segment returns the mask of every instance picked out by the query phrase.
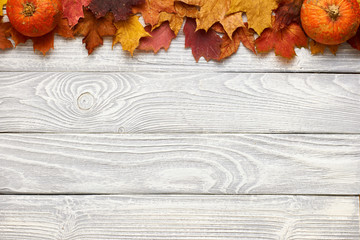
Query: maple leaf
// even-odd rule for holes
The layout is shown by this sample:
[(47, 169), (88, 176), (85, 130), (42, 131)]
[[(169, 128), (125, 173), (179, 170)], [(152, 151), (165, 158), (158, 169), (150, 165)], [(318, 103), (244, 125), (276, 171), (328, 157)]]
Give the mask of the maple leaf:
[(172, 39), (174, 39), (176, 36), (172, 30), (171, 29), (168, 22), (163, 22), (161, 26), (152, 31), (151, 30), (151, 26), (146, 26), (145, 29), (151, 36), (152, 37), (145, 37), (140, 39), (140, 43), (138, 47), (138, 49), (142, 50), (149, 51), (153, 50), (155, 54), (156, 53), (162, 48), (163, 48), (167, 51), (171, 43)]
[(313, 55), (320, 54), (318, 53), (324, 54), (325, 49), (328, 48), (329, 48), (330, 52), (336, 55), (337, 50), (339, 45), (327, 45), (319, 43), (311, 39), (309, 43), (311, 54)]
[(175, 13), (174, 0), (146, 0), (145, 3), (135, 7), (133, 7), (133, 11), (136, 13), (141, 13), (142, 17), (143, 17), (146, 24), (149, 24), (153, 26), (157, 24), (161, 25), (161, 23), (159, 23), (159, 18), (161, 13)]
[(176, 1), (180, 1), (188, 5), (203, 6), (206, 2), (208, 0), (178, 0)]
[(200, 11), (196, 20), (197, 26), (197, 30), (202, 29), (206, 31), (216, 22), (223, 20), (230, 6), (230, 0), (208, 0), (201, 6)]
[(197, 7), (192, 5), (189, 5), (185, 3), (181, 2), (175, 2), (175, 10), (177, 15), (181, 17), (197, 18), (198, 12), (199, 12)]
[(59, 23), (58, 24), (54, 30), (47, 34), (43, 36), (39, 37), (31, 37), (25, 36), (23, 35), (13, 28), (10, 29), (9, 32), (11, 36), (14, 41), (16, 46), (21, 43), (25, 43), (27, 40), (31, 39), (33, 43), (33, 47), (34, 51), (39, 50), (44, 56), (50, 49), (54, 49), (54, 38), (55, 34), (58, 34), (66, 38), (72, 38), (74, 37), (72, 31), (69, 26), (67, 19), (60, 19)]
[(284, 28), (289, 25), (293, 22), (299, 23), (300, 25), (300, 14), (303, 1), (304, 0), (282, 0), (279, 5), (278, 9), (275, 11), (276, 19), (277, 17), (278, 26), (280, 29)]
[(263, 32), (260, 37), (256, 39), (256, 45), (257, 51), (261, 53), (270, 51), (271, 49), (275, 49), (275, 54), (290, 59), (296, 55), (295, 50), (294, 51), (295, 46), (300, 48), (307, 46), (307, 38), (300, 25), (296, 23), (292, 23), (283, 29), (279, 29), (278, 25), (275, 23), (273, 28), (269, 28), (264, 31)]
[(161, 12), (159, 15), (159, 20), (157, 24), (153, 26), (152, 30), (161, 26), (162, 24), (163, 23), (167, 21), (169, 22), (169, 25), (172, 31), (177, 35), (180, 30), (182, 26), (183, 21), (183, 17), (181, 17), (176, 14), (169, 13), (165, 12)]
[(3, 8), (4, 6), (7, 2), (7, 0), (0, 0), (0, 8), (1, 12), (0, 10), (0, 16), (3, 16)]
[(183, 29), (185, 36), (185, 48), (191, 47), (193, 55), (197, 63), (202, 55), (208, 62), (210, 59), (215, 59), (215, 60), (219, 58), (221, 53), (221, 47), (222, 39), (218, 36), (214, 30), (210, 29), (206, 32), (205, 30), (200, 30), (196, 31), (196, 22), (193, 18), (188, 18)]
[(122, 21), (127, 20), (130, 16), (132, 12), (132, 7), (143, 4), (146, 0), (91, 0), (91, 2), (88, 7), (95, 15), (97, 18), (107, 16), (105, 15), (109, 13), (107, 12), (112, 12), (114, 15), (115, 21)]
[(244, 46), (250, 50), (255, 54), (256, 54), (255, 45), (255, 39), (254, 34), (255, 34), (254, 30), (250, 29), (248, 29), (247, 24), (246, 22), (243, 27), (241, 27), (234, 31), (232, 38), (231, 38), (226, 34), (222, 37), (223, 41), (221, 47), (221, 54), (218, 60), (221, 60), (230, 56), (235, 53), (238, 49), (240, 45), (240, 42), (242, 42)]
[(0, 16), (0, 49), (4, 50), (10, 48), (14, 47), (13, 46), (10, 40), (6, 39), (11, 36), (10, 32), (9, 32), (11, 28), (11, 24), (8, 22), (3, 23), (2, 18), (4, 17)]
[(151, 36), (148, 32), (146, 32), (144, 28), (140, 22), (139, 21), (139, 16), (131, 16), (128, 20), (124, 21), (120, 21), (115, 23), (115, 28), (116, 26), (117, 30), (113, 40), (113, 47), (116, 43), (120, 42), (122, 46), (123, 50), (129, 51), (133, 57), (133, 55), (134, 50), (138, 47), (140, 39), (140, 38), (144, 37)]
[(241, 27), (245, 27), (245, 26), (242, 19), (242, 12), (238, 12), (227, 16), (223, 19), (220, 22), (220, 23), (223, 27), (225, 31), (230, 38), (231, 40), (234, 31), (238, 28)]
[(79, 19), (84, 17), (83, 7), (85, 7), (89, 5), (91, 0), (62, 0), (63, 14), (63, 18), (67, 18), (70, 26), (72, 27), (76, 25), (78, 23)]
[(360, 28), (359, 28), (355, 36), (350, 39), (347, 41), (351, 46), (352, 47), (355, 49), (356, 49), (360, 51)]
[(86, 10), (84, 13), (84, 18), (79, 20), (79, 23), (75, 27), (74, 34), (79, 34), (84, 36), (83, 41), (86, 45), (86, 49), (88, 50), (88, 54), (91, 54), (95, 48), (103, 44), (103, 36), (112, 36), (116, 33), (116, 29), (113, 23), (114, 18), (111, 13), (106, 14), (104, 17), (97, 19), (95, 17), (90, 11)]
[(231, 0), (230, 8), (227, 14), (239, 12), (246, 12), (247, 17), (250, 28), (254, 29), (259, 36), (263, 31), (263, 30), (272, 26), (272, 11), (278, 7), (278, 0)]

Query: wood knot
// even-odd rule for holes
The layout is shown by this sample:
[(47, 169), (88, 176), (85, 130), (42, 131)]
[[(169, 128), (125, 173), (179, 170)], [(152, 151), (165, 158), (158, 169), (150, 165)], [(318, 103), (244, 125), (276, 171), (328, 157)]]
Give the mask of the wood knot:
[(91, 93), (87, 92), (82, 94), (78, 97), (77, 102), (79, 109), (83, 110), (87, 110), (91, 109), (94, 104), (95, 100), (95, 99)]

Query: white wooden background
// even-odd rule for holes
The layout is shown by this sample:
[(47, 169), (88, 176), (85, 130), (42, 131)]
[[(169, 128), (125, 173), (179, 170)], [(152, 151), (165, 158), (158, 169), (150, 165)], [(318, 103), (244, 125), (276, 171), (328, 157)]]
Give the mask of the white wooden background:
[(345, 45), (341, 46), (336, 57), (329, 53), (312, 57), (307, 49), (297, 50), (298, 57), (288, 62), (271, 54), (255, 56), (242, 46), (236, 55), (222, 62), (195, 62), (189, 49), (184, 49), (184, 37), (181, 32), (167, 52), (162, 51), (156, 54), (136, 52), (133, 59), (118, 46), (111, 50), (111, 39), (106, 39), (103, 47), (88, 56), (80, 38), (71, 41), (56, 39), (55, 50), (45, 57), (34, 52), (30, 43), (1, 53), (0, 64), (0, 240), (20, 240), (47, 239), (51, 240), (130, 239), (302, 239), (360, 239), (359, 195), (360, 191), (360, 70), (360, 53)]

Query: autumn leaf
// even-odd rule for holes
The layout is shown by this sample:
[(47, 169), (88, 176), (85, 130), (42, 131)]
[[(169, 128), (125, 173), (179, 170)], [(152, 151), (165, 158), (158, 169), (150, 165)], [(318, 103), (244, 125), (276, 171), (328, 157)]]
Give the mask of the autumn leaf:
[(221, 47), (221, 54), (219, 59), (217, 60), (221, 60), (228, 57), (237, 52), (238, 49), (240, 45), (240, 42), (242, 42), (244, 46), (250, 50), (255, 54), (256, 54), (255, 45), (255, 39), (254, 34), (255, 34), (254, 30), (250, 29), (247, 28), (247, 23), (245, 23), (243, 27), (238, 28), (233, 34), (232, 38), (231, 38), (226, 34), (222, 37), (223, 41)]
[(208, 0), (178, 0), (176, 1), (180, 1), (188, 5), (203, 6), (206, 2)]
[(72, 27), (76, 25), (78, 23), (79, 19), (84, 17), (83, 7), (84, 7), (88, 6), (91, 0), (62, 0), (63, 14), (63, 18), (67, 18), (70, 26)]
[(31, 39), (33, 43), (33, 47), (34, 51), (39, 50), (44, 56), (50, 49), (54, 49), (54, 40), (55, 34), (57, 34), (63, 37), (68, 38), (74, 38), (73, 33), (68, 23), (67, 19), (60, 19), (59, 23), (58, 24), (54, 30), (47, 34), (43, 36), (39, 37), (28, 37), (23, 35), (13, 28), (9, 29), (9, 33), (14, 41), (16, 46), (21, 43), (25, 43), (27, 40)]
[(9, 22), (5, 22), (5, 24), (2, 20), (3, 17), (0, 16), (0, 49), (4, 50), (10, 48), (14, 47), (13, 46), (10, 40), (7, 38), (11, 36), (11, 33), (9, 32), (11, 28), (11, 26)]
[(183, 17), (196, 18), (199, 12), (197, 7), (192, 5), (189, 5), (185, 3), (181, 2), (175, 2), (175, 7), (176, 15)]
[(350, 39), (347, 41), (351, 46), (352, 47), (355, 49), (356, 49), (360, 51), (360, 28), (359, 28), (355, 36)]
[(176, 36), (172, 30), (171, 29), (168, 22), (163, 22), (161, 26), (152, 31), (151, 30), (151, 26), (146, 26), (145, 29), (151, 36), (152, 37), (145, 37), (140, 39), (140, 43), (138, 47), (138, 49), (148, 51), (154, 51), (154, 53), (156, 53), (162, 48), (166, 49), (167, 51), (170, 46), (171, 42)]
[(216, 22), (223, 20), (230, 6), (230, 0), (207, 0), (201, 7), (197, 18), (196, 19), (197, 26), (197, 30), (202, 29), (206, 31)]
[(336, 55), (337, 50), (339, 45), (327, 45), (319, 43), (311, 39), (309, 43), (310, 50), (312, 55), (316, 55), (322, 53), (320, 54), (324, 54), (325, 49), (328, 48), (329, 48), (330, 52)]
[(278, 0), (231, 0), (230, 8), (227, 14), (230, 14), (240, 12), (246, 12), (247, 20), (248, 18), (249, 28), (254, 29), (259, 36), (263, 31), (263, 30), (272, 26), (272, 11), (278, 7)]
[(113, 47), (116, 43), (120, 42), (122, 46), (123, 50), (129, 51), (133, 57), (133, 55), (134, 50), (138, 47), (140, 39), (140, 38), (144, 37), (151, 36), (148, 32), (146, 32), (144, 28), (140, 22), (139, 21), (139, 16), (131, 16), (128, 20), (124, 21), (120, 21), (115, 23), (115, 26), (117, 30), (113, 40)]
[(132, 7), (143, 4), (146, 0), (91, 0), (91, 2), (88, 7), (95, 15), (97, 18), (107, 16), (105, 15), (109, 13), (110, 12), (114, 13), (115, 21), (122, 21), (127, 20), (130, 16), (132, 12)]
[(116, 29), (113, 23), (114, 16), (110, 13), (107, 14), (103, 17), (98, 19), (89, 11), (84, 11), (84, 18), (79, 20), (79, 23), (75, 26), (74, 33), (75, 35), (79, 34), (84, 36), (83, 41), (86, 45), (86, 49), (88, 50), (88, 54), (91, 54), (94, 50), (94, 49), (103, 44), (103, 36), (112, 36), (116, 33)]
[(280, 29), (284, 28), (289, 25), (293, 22), (300, 24), (300, 13), (303, 1), (304, 0), (282, 0), (279, 5), (278, 9), (275, 11), (276, 19), (277, 17), (278, 26)]
[(4, 6), (7, 2), (7, 0), (0, 0), (0, 7), (1, 11), (0, 12), (0, 16), (3, 16), (3, 8)]
[(222, 39), (218, 36), (214, 30), (210, 29), (206, 32), (205, 30), (200, 30), (196, 31), (196, 21), (191, 18), (187, 18), (186, 22), (183, 30), (185, 35), (185, 47), (187, 48), (191, 47), (193, 55), (197, 63), (202, 55), (208, 62), (210, 59), (219, 59), (221, 52), (221, 47)]
[(297, 47), (301, 48), (307, 46), (307, 38), (305, 34), (299, 24), (295, 23), (292, 23), (286, 27), (282, 29), (278, 30), (279, 28), (275, 23), (273, 28), (269, 28), (264, 31), (263, 32), (260, 37), (256, 39), (256, 48), (259, 53), (268, 52), (273, 49), (275, 50), (275, 54), (290, 59), (296, 55), (294, 48)]
[(223, 27), (225, 31), (230, 38), (231, 40), (234, 31), (238, 28), (241, 27), (245, 27), (245, 26), (242, 19), (242, 12), (238, 12), (227, 16), (223, 19), (220, 22), (220, 23)]
[(169, 22), (169, 26), (173, 32), (177, 35), (181, 28), (183, 23), (183, 17), (181, 17), (176, 14), (169, 13), (165, 12), (161, 12), (159, 16), (159, 20), (157, 25), (153, 26), (152, 30), (161, 26), (162, 24), (163, 23), (167, 21)]

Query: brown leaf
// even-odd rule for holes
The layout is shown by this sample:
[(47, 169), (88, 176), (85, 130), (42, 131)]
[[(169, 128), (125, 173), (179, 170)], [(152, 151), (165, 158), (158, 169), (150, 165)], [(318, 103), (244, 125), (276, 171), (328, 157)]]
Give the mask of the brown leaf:
[(5, 49), (12, 48), (13, 46), (10, 40), (7, 39), (11, 36), (10, 30), (11, 28), (11, 24), (8, 22), (3, 23), (2, 18), (4, 17), (0, 16), (0, 49), (5, 50)]

